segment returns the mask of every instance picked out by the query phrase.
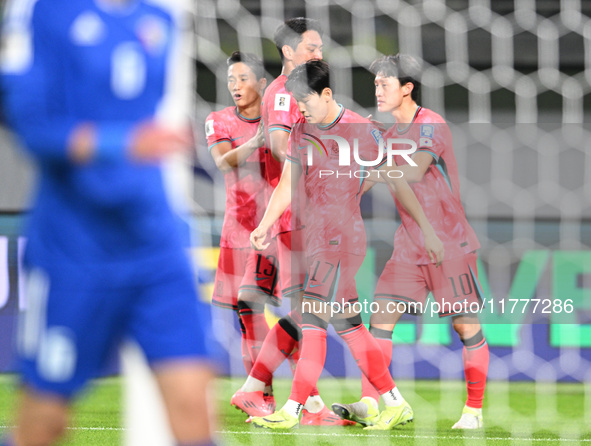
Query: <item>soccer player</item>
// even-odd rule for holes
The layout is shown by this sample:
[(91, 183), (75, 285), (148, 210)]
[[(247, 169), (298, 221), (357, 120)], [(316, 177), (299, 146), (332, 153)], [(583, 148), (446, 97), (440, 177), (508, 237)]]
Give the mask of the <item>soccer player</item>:
[[(242, 333), (242, 354), (247, 374), (251, 372), (252, 365), (256, 360), (258, 352), (269, 330), (264, 314), (264, 303), (269, 299), (274, 303), (281, 302), (274, 294), (277, 278), (276, 254), (273, 245), (263, 253), (256, 252), (250, 247), (249, 236), (260, 220), (263, 214), (268, 185), (265, 178), (269, 176), (269, 171), (279, 170), (279, 164), (264, 145), (264, 139), (260, 119), (262, 96), (266, 83), (263, 62), (254, 55), (236, 51), (228, 59), (228, 89), (232, 96), (235, 105), (210, 114), (206, 119), (205, 130), (210, 152), (217, 166), (224, 175), (226, 190), (226, 205), (220, 245), (220, 254), (212, 303), (217, 306), (237, 311)], [(266, 384), (266, 394), (271, 394), (271, 377)]]
[[(435, 269), (421, 248), (422, 236), (418, 226), (404, 209), (400, 207), (401, 224), (395, 235), (393, 253), (379, 279), (374, 298), (381, 308), (371, 316), (371, 332), (380, 344), (388, 365), (392, 357), (392, 331), (403, 313), (385, 309), (389, 302), (400, 302), (411, 306), (424, 304), (430, 291), (440, 306), (440, 317), (450, 317), (454, 328), (463, 343), (463, 358), (468, 397), (460, 419), (452, 428), (459, 429), (477, 429), (483, 426), (482, 409), (489, 359), (489, 351), (476, 314), (470, 311), (480, 307), (482, 300), (481, 289), (477, 278), (476, 251), (480, 245), (473, 230), (467, 221), (460, 199), (458, 169), (453, 149), (450, 129), (440, 115), (417, 104), (420, 86), (420, 67), (417, 61), (408, 55), (383, 56), (372, 63), (370, 69), (375, 75), (375, 92), (379, 111), (391, 113), (397, 122), (383, 138), (406, 138), (416, 142), (418, 149), (412, 157), (416, 167), (410, 165), (400, 157), (396, 157), (397, 170), (401, 170), (414, 191), (437, 235), (444, 244), (445, 256), (441, 265)], [(366, 423), (377, 418), (377, 393), (371, 384), (364, 378), (362, 401), (348, 405), (333, 404), (334, 411), (349, 419)], [(376, 168), (388, 171), (388, 167), (383, 165)], [(387, 175), (380, 175), (383, 180), (390, 181)]]
[(193, 144), (188, 131), (176, 130), (156, 120), (157, 106), (166, 99), (165, 90), (176, 68), (175, 45), (179, 30), (169, 13), (142, 0), (42, 0), (22, 3), (9, 11), (7, 29), (16, 26), (31, 39), (31, 51), (21, 45), (4, 60), (2, 81), (5, 111), (10, 124), (39, 165), (38, 191), (27, 224), (26, 264), (28, 309), (19, 328), (18, 351), (23, 386), (14, 430), (4, 444), (12, 446), (54, 445), (66, 430), (68, 410), (73, 397), (103, 368), (109, 352), (125, 337), (134, 338), (145, 353), (161, 392), (172, 431), (178, 445), (211, 444), (211, 432), (208, 425), (206, 392), (213, 377), (208, 361), (204, 307), (200, 307), (186, 250), (187, 234), (178, 215), (173, 213), (167, 200), (160, 164), (165, 156), (185, 150)]
[[(264, 391), (274, 372), (285, 359), (293, 352), (291, 358), (296, 362), (299, 355), (297, 348), (301, 335), (300, 325), (301, 321), (298, 305), (302, 295), (304, 279), (304, 267), (301, 255), (301, 233), (298, 222), (292, 221), (291, 212), (287, 210), (273, 229), (278, 257), (281, 294), (292, 299), (295, 309), (280, 320), (270, 331), (263, 344), (256, 362), (243, 386), (232, 398), (230, 403), (252, 416), (266, 415), (273, 412), (264, 400)], [(322, 59), (322, 30), (318, 21), (299, 17), (287, 20), (277, 28), (273, 37), (282, 62), (282, 73), (266, 89), (263, 99), (262, 116), (267, 144), (278, 161), (284, 162), (292, 127), (295, 123), (304, 122), (295, 100), (285, 87), (288, 76), (294, 68), (310, 60)], [(302, 424), (311, 425), (348, 425), (327, 408), (314, 386), (303, 410)], [(239, 297), (244, 309), (261, 307), (256, 300), (257, 296), (242, 294)], [(267, 182), (274, 187), (278, 184), (281, 173), (281, 164), (278, 170), (267, 169)]]
[[(300, 110), (308, 124), (298, 127), (292, 138), (290, 148), (280, 182), (273, 194), (262, 221), (251, 235), (251, 240), (256, 249), (264, 249), (268, 232), (292, 201), (292, 186), (302, 178), (306, 201), (305, 235), (308, 280), (305, 288), (302, 309), (302, 346), (289, 399), (280, 410), (271, 415), (253, 418), (252, 423), (256, 426), (274, 429), (295, 427), (299, 421), (299, 416), (310, 390), (316, 383), (324, 366), (326, 354), (326, 332), (329, 321), (346, 342), (360, 368), (379, 392), (386, 406), (376, 424), (366, 429), (386, 430), (413, 420), (413, 412), (396, 387), (388, 371), (378, 344), (362, 323), (360, 314), (350, 305), (358, 299), (354, 277), (362, 262), (366, 251), (365, 231), (358, 204), (364, 182), (355, 173), (363, 170), (356, 161), (350, 161), (349, 165), (340, 165), (339, 148), (334, 139), (322, 140), (323, 135), (336, 135), (349, 141), (356, 137), (362, 146), (360, 156), (369, 160), (377, 158), (380, 134), (370, 121), (336, 103), (331, 89), (328, 65), (322, 61), (310, 61), (293, 70), (285, 86), (296, 98)], [(401, 179), (396, 179), (396, 196), (416, 217), (425, 232), (425, 248), (434, 259), (443, 254), (441, 245), (408, 185)], [(301, 145), (305, 140), (322, 147), (322, 154), (310, 161), (310, 155)], [(328, 307), (337, 302), (343, 310), (331, 320), (332, 312)]]

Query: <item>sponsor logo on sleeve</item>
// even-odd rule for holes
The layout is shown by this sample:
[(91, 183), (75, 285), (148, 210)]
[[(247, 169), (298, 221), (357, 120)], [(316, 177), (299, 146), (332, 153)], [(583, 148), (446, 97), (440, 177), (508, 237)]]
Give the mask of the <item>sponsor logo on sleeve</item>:
[(421, 125), (420, 130), (420, 134), (419, 147), (433, 147), (434, 125)]
[(291, 96), (287, 94), (276, 94), (275, 99), (274, 110), (277, 111), (289, 111), (290, 107), (290, 104)]
[(214, 134), (214, 121), (212, 120), (207, 120), (205, 124), (205, 129), (206, 137), (208, 137)]
[(385, 144), (381, 133), (378, 129), (373, 129), (371, 132), (371, 134), (378, 145), (382, 144), (385, 148)]

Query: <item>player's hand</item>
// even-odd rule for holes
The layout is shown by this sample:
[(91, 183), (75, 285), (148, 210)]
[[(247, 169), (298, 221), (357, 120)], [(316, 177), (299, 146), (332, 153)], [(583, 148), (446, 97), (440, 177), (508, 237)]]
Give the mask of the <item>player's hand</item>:
[(370, 120), (374, 126), (378, 128), (379, 131), (383, 133), (387, 130), (384, 124), (384, 123), (381, 122), (374, 119), (372, 114), (369, 114), (366, 119)]
[(261, 120), (257, 129), (257, 131), (253, 137), (253, 142), (254, 140), (256, 147), (261, 147), (265, 145), (264, 126), (262, 120)]
[(434, 231), (429, 231), (425, 236), (425, 248), (430, 258), (431, 262), (436, 263), (437, 268), (442, 262), (444, 257), (444, 248), (443, 244), (439, 238)]
[(264, 250), (269, 246), (269, 242), (265, 243), (268, 231), (260, 227), (258, 227), (250, 233), (250, 241), (251, 245), (255, 250), (260, 251)]
[(183, 129), (176, 129), (154, 122), (150, 121), (145, 123), (138, 125), (133, 132), (129, 149), (129, 154), (131, 158), (140, 161), (159, 161), (174, 153), (185, 152), (193, 146), (193, 139), (191, 130), (189, 126)]

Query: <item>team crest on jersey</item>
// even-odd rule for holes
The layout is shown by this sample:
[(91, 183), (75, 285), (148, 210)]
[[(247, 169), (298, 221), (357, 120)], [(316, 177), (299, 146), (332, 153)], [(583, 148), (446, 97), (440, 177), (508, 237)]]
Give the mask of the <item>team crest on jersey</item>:
[(208, 137), (214, 134), (214, 121), (212, 120), (207, 120), (205, 124), (205, 129), (206, 137)]
[(136, 28), (136, 32), (139, 40), (146, 51), (152, 54), (160, 53), (164, 49), (167, 39), (167, 24), (161, 18), (154, 16), (147, 16), (140, 19)]
[(290, 104), (291, 96), (287, 94), (276, 94), (275, 99), (274, 110), (279, 111), (289, 111), (290, 107)]
[(95, 12), (87, 11), (78, 16), (72, 24), (70, 30), (70, 38), (76, 45), (85, 46), (91, 46), (96, 45), (102, 41), (106, 33), (106, 29), (105, 25), (98, 15)]
[(334, 141), (332, 145), (331, 143), (331, 151), (332, 155), (338, 156), (339, 154), (339, 147), (337, 143), (335, 142)]
[(421, 125), (420, 130), (420, 134), (419, 147), (433, 147), (434, 125)]

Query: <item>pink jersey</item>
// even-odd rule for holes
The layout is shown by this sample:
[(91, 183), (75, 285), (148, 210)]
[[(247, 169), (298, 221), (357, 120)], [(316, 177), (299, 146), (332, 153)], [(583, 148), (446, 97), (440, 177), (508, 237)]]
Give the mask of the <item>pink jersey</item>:
[[(266, 89), (263, 97), (262, 112), (262, 117), (265, 128), (265, 137), (268, 143), (270, 137), (270, 133), (274, 131), (280, 131), (291, 133), (292, 127), (295, 123), (302, 122), (306, 122), (300, 112), (296, 101), (293, 97), (285, 88), (285, 84), (287, 80), (287, 76), (282, 74), (275, 79)], [(273, 232), (275, 236), (277, 233), (290, 231), (294, 225), (299, 226), (295, 221), (292, 226), (291, 210), (289, 207), (282, 215), (274, 227)], [(268, 180), (269, 184), (276, 186), (280, 178), (282, 166), (278, 163), (277, 169), (273, 171), (269, 170), (270, 177)]]
[[(369, 120), (341, 107), (341, 111), (334, 123), (324, 127), (308, 124), (300, 124), (294, 127), (288, 160), (301, 166), (306, 201), (302, 218), (305, 226), (306, 244), (306, 254), (310, 256), (325, 251), (337, 251), (360, 255), (364, 255), (366, 251), (366, 236), (359, 206), (366, 169), (355, 162), (353, 155), (354, 139), (359, 141), (359, 156), (365, 160), (376, 160), (378, 156), (378, 145), (382, 135)], [(350, 165), (340, 165), (339, 146), (334, 139), (326, 138), (331, 134), (347, 139), (351, 148)]]
[[(249, 237), (260, 221), (264, 212), (266, 189), (270, 189), (267, 183), (269, 164), (273, 170), (277, 162), (273, 159), (269, 149), (265, 147), (261, 147), (250, 155), (244, 164), (230, 171), (225, 173), (226, 199), (225, 213), (221, 237), (220, 246), (227, 248), (243, 248), (250, 247)], [(216, 145), (223, 142), (229, 142), (235, 148), (246, 142), (256, 133), (261, 118), (247, 119), (240, 115), (235, 107), (228, 107), (222, 110), (212, 113), (207, 117), (205, 128), (209, 150)]]
[[(411, 124), (400, 129), (395, 125), (385, 134), (383, 138), (406, 138), (417, 142), (417, 151), (429, 153), (434, 159), (420, 182), (410, 184), (428, 219), (444, 246), (446, 260), (462, 256), (479, 248), (480, 244), (472, 228), (467, 221), (460, 197), (458, 168), (452, 145), (452, 135), (448, 126), (440, 115), (428, 109), (419, 107)], [(402, 224), (395, 233), (393, 259), (397, 261), (415, 264), (426, 264), (431, 263), (427, 253), (424, 248), (424, 238), (418, 225), (396, 199)], [(395, 162), (399, 165), (408, 164), (401, 156), (395, 156)]]

